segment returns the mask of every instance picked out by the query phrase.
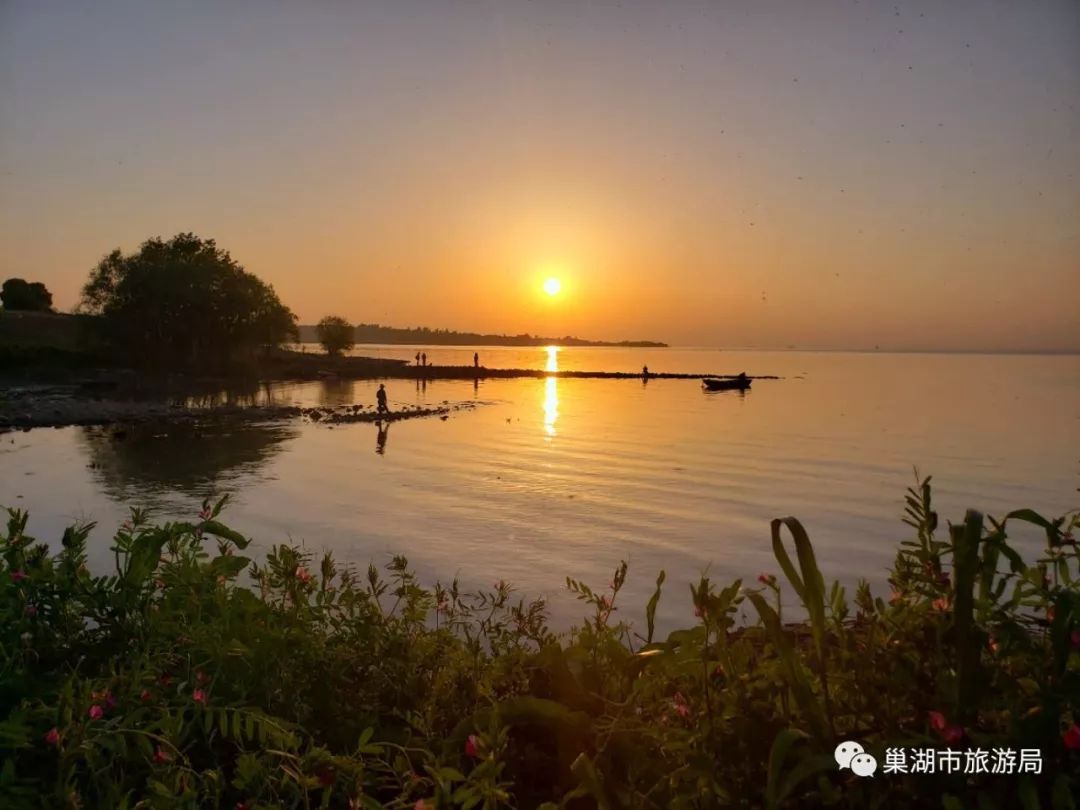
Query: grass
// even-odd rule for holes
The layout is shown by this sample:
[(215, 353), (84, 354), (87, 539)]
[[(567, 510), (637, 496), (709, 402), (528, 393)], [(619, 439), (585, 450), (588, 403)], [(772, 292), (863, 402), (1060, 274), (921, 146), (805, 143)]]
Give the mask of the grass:
[[(586, 616), (567, 634), (552, 633), (543, 602), (524, 602), (503, 582), (484, 592), (464, 593), (452, 582), (424, 588), (403, 559), (360, 573), (291, 546), (276, 546), (260, 562), (244, 556), (248, 541), (221, 522), (222, 502), (207, 505), (193, 521), (155, 524), (137, 509), (112, 539), (116, 570), (104, 577), (87, 571), (85, 552), (92, 525), (68, 529), (56, 554), (25, 534), (26, 514), (11, 510), (0, 550), (0, 807), (465, 808), (776, 808), (797, 807), (1072, 808), (1080, 785), (1080, 562), (1075, 539), (1076, 513), (1052, 520), (1022, 509), (997, 520), (970, 511), (958, 523), (939, 526), (928, 479), (908, 491), (905, 521), (914, 535), (899, 548), (884, 600), (863, 582), (851, 596), (821, 574), (808, 534), (794, 517), (773, 521), (770, 534), (779, 572), (720, 587), (705, 577), (690, 585), (695, 609), (685, 628), (655, 639), (655, 614), (667, 580), (661, 572), (640, 624), (621, 619), (625, 563), (605, 588), (567, 579)], [(864, 779), (836, 766), (832, 751), (842, 740), (856, 740), (882, 764), (888, 748), (1039, 749), (1040, 773), (882, 773)], [(1047, 539), (1042, 555), (1025, 561), (1007, 540), (1018, 521), (1039, 526)], [(808, 621), (792, 627), (782, 620), (781, 600), (800, 604)], [(748, 601), (756, 621), (740, 626), (735, 618)]]

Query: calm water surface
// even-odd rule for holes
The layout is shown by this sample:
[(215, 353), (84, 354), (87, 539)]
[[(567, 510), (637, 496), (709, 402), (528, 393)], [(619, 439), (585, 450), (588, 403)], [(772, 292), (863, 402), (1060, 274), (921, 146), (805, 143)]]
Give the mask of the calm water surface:
[[(466, 585), (487, 585), (504, 578), (529, 595), (546, 595), (560, 623), (579, 614), (561, 587), (567, 574), (604, 586), (621, 558), (630, 562), (626, 604), (637, 620), (659, 568), (667, 568), (669, 585), (660, 613), (665, 625), (688, 618), (688, 582), (706, 570), (719, 581), (776, 569), (770, 550), (768, 521), (792, 513), (806, 524), (827, 577), (852, 584), (862, 576), (879, 585), (907, 528), (900, 524), (904, 489), (913, 482), (913, 466), (934, 476), (940, 512), (955, 519), (969, 506), (999, 514), (1022, 505), (1055, 514), (1077, 506), (1080, 477), (1080, 358), (1073, 356), (922, 355), (573, 348), (560, 350), (481, 347), (481, 362), (491, 367), (632, 370), (776, 374), (784, 380), (756, 382), (751, 392), (706, 394), (695, 381), (520, 380), (387, 383), (392, 405), (478, 400), (489, 405), (440, 419), (395, 423), (382, 435), (371, 423), (330, 427), (300, 422), (236, 426), (200, 433), (173, 428), (130, 432), (120, 441), (104, 430), (69, 428), (0, 435), (0, 503), (31, 510), (31, 531), (43, 540), (58, 540), (63, 527), (76, 519), (99, 521), (92, 562), (102, 568), (110, 564), (107, 533), (126, 517), (127, 505), (150, 505), (161, 517), (193, 516), (207, 493), (233, 493), (227, 521), (265, 547), (288, 539), (361, 565), (405, 553), (426, 581), (458, 575)], [(245, 394), (256, 401), (332, 404), (374, 401), (374, 382), (329, 381), (268, 386)], [(427, 353), (431, 363), (471, 363), (473, 348), (435, 348)], [(415, 347), (359, 347), (355, 353), (412, 358)], [(1027, 533), (1019, 540), (1035, 548), (1038, 538)]]

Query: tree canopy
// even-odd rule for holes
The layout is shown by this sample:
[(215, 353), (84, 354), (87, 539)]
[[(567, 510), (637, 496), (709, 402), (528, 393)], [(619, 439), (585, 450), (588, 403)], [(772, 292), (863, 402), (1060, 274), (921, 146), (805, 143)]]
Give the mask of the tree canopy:
[(5, 309), (15, 311), (36, 311), (47, 312), (52, 310), (52, 296), (43, 283), (39, 282), (28, 282), (21, 278), (8, 278), (0, 288), (0, 301)]
[(336, 316), (325, 316), (316, 326), (319, 341), (330, 356), (336, 356), (352, 348), (355, 344), (355, 329), (346, 319)]
[(82, 293), (81, 310), (101, 316), (106, 335), (120, 351), (127, 351), (135, 360), (169, 367), (202, 368), (223, 366), (251, 355), (256, 349), (274, 347), (296, 337), (296, 316), (279, 300), (272, 287), (246, 271), (211, 239), (202, 239), (191, 233), (181, 233), (166, 242), (157, 237), (144, 242), (137, 252), (126, 256), (118, 249), (104, 257), (91, 273)]

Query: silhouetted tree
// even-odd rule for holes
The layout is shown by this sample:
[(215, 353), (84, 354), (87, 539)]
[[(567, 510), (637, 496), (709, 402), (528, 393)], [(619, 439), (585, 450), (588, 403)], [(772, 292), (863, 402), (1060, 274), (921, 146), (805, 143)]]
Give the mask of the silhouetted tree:
[(241, 358), (259, 348), (269, 349), (297, 337), (296, 316), (281, 303), (272, 287), (246, 271), (211, 239), (204, 240), (191, 233), (181, 233), (167, 241), (157, 238), (146, 241), (136, 253), (124, 256), (118, 249), (102, 259), (83, 288), (82, 310), (101, 316), (106, 335), (118, 349), (129, 352), (134, 359), (174, 367), (206, 368), (223, 365)]
[(47, 312), (52, 310), (52, 296), (43, 283), (39, 282), (28, 282), (20, 278), (8, 278), (0, 288), (0, 301), (5, 309), (15, 311), (36, 311)]
[(346, 319), (336, 316), (325, 316), (316, 326), (319, 341), (330, 356), (336, 356), (352, 348), (355, 344), (354, 328)]

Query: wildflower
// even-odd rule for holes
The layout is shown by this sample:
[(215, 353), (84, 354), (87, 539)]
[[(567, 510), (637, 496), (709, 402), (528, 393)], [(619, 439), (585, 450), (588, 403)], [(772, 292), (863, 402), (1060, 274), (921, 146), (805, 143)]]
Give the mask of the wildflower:
[(1063, 736), (1063, 740), (1065, 747), (1071, 750), (1080, 750), (1080, 726), (1074, 723), (1069, 729), (1064, 732)]
[(771, 587), (776, 583), (776, 576), (771, 574), (763, 573), (758, 576), (758, 581), (764, 585)]
[(951, 745), (959, 743), (963, 738), (965, 733), (962, 727), (952, 725), (948, 725), (941, 734), (943, 740), (947, 743)]
[(153, 758), (154, 763), (159, 764), (166, 764), (172, 759), (171, 755), (160, 747), (157, 747), (155, 751)]
[(673, 706), (675, 713), (684, 718), (688, 717), (690, 714), (690, 710), (687, 704), (684, 696), (680, 692), (676, 692), (673, 698)]
[(991, 636), (988, 643), (989, 650), (994, 654), (998, 654), (1000, 650), (1000, 645), (997, 639)]
[(209, 520), (211, 516), (211, 511), (208, 507), (204, 507), (199, 513), (200, 520), (205, 521)]
[(90, 707), (88, 711), (88, 715), (90, 719), (95, 720), (99, 719), (104, 715), (104, 711), (100, 705), (95, 704)]
[(466, 756), (474, 758), (479, 757), (479, 739), (474, 735), (469, 735), (466, 740), (464, 749)]
[(205, 706), (207, 703), (207, 696), (206, 692), (202, 689), (196, 688), (192, 693), (192, 698), (195, 702)]
[(610, 598), (606, 595), (602, 595), (600, 598), (600, 607), (605, 611), (610, 611), (612, 604)]
[(937, 599), (933, 601), (932, 606), (934, 609), (943, 612), (949, 611), (950, 604), (949, 600), (943, 597)]
[(304, 566), (298, 566), (295, 571), (295, 577), (305, 584), (312, 580), (312, 575)]
[(59, 745), (61, 737), (60, 733), (56, 727), (54, 727), (44, 734), (44, 740), (48, 745), (57, 746)]
[(22, 581), (28, 578), (28, 576), (24, 570), (20, 569), (15, 569), (17, 570), (12, 571), (10, 575), (12, 581), (17, 583)]
[(695, 605), (694, 609), (694, 613), (695, 617), (699, 618), (703, 618), (704, 612), (700, 605)]
[(140, 694), (140, 699), (144, 702), (149, 702), (152, 698), (152, 694), (149, 689), (143, 689)]
[(1052, 622), (1055, 620), (1056, 614), (1056, 610), (1054, 605), (1049, 605), (1046, 610), (1046, 617), (1047, 621)]
[(422, 799), (418, 799), (414, 806), (413, 810), (427, 810), (429, 806), (425, 799), (420, 798)]

